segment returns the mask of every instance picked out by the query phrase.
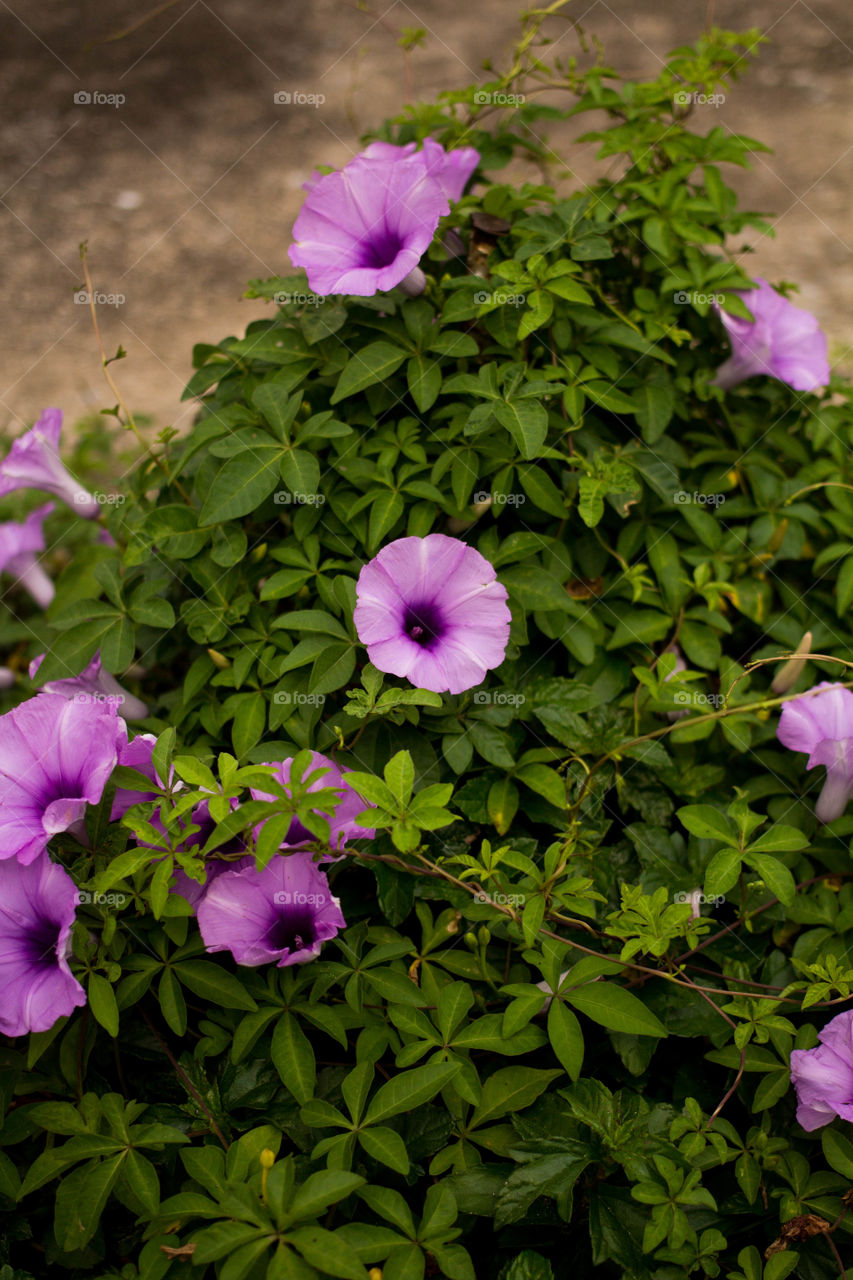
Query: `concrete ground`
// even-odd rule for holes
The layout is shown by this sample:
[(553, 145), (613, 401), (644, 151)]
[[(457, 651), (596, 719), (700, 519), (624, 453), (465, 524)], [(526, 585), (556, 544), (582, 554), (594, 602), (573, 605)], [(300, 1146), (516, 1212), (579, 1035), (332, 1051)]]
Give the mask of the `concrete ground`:
[[(302, 199), (300, 184), (317, 163), (343, 164), (358, 148), (359, 134), (401, 108), (406, 100), (487, 78), (482, 62), (506, 56), (518, 29), (519, 0), (462, 5), (456, 0), (374, 0), (375, 9), (350, 0), (77, 0), (0, 0), (0, 89), (7, 107), (0, 119), (0, 275), (5, 323), (0, 355), (0, 428), (18, 429), (49, 405), (61, 406), (69, 419), (114, 402), (103, 380), (87, 308), (75, 304), (73, 291), (83, 280), (77, 245), (87, 239), (94, 286), (106, 299), (98, 310), (109, 355), (121, 343), (129, 357), (112, 368), (133, 411), (152, 415), (158, 426), (185, 422), (191, 410), (179, 397), (191, 371), (191, 346), (240, 332), (266, 305), (240, 299), (248, 278), (287, 273), (289, 231)], [(711, 9), (714, 22), (737, 29), (757, 25), (768, 37), (755, 67), (732, 89), (724, 105), (696, 108), (708, 123), (751, 135), (773, 146), (774, 155), (756, 154), (751, 172), (733, 174), (746, 206), (771, 213), (777, 238), (753, 237), (755, 273), (800, 282), (802, 303), (815, 312), (830, 336), (832, 359), (853, 372), (853, 315), (850, 286), (853, 245), (848, 179), (853, 151), (853, 9), (843, 0), (678, 0), (577, 0), (568, 12), (604, 44), (607, 62), (634, 76), (653, 75), (667, 51), (699, 34)], [(595, 176), (593, 149), (570, 142), (591, 123), (588, 118), (551, 138), (579, 177)], [(396, 43), (402, 28), (426, 28), (424, 44), (407, 60)], [(554, 20), (558, 53), (578, 51), (570, 25)], [(276, 92), (325, 99), (276, 104)]]

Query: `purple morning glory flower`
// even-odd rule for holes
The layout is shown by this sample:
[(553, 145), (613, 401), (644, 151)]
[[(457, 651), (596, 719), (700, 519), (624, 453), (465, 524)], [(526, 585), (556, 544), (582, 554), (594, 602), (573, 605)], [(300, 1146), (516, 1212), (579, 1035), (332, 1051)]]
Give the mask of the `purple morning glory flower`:
[[(119, 716), (127, 720), (136, 720), (145, 718), (149, 712), (146, 704), (125, 690), (110, 673), (103, 669), (98, 651), (89, 663), (78, 676), (46, 682), (42, 687), (42, 692), (59, 694), (67, 698), (88, 698), (100, 701), (115, 701)], [(32, 660), (29, 667), (29, 677), (33, 680), (46, 655), (42, 654)]]
[[(307, 777), (322, 771), (308, 786), (309, 791), (332, 789), (338, 791), (339, 803), (333, 815), (322, 813), (319, 809), (314, 811), (329, 822), (330, 830), (329, 844), (333, 849), (340, 850), (349, 842), (356, 839), (372, 839), (375, 835), (375, 830), (362, 827), (355, 822), (356, 817), (370, 807), (345, 781), (348, 770), (342, 770), (330, 759), (319, 753), (311, 751), (311, 762), (302, 777)], [(286, 836), (285, 844), (290, 846), (319, 839), (294, 816)], [(273, 766), (276, 770), (273, 778), (289, 793), (289, 787), (292, 759), (287, 759)], [(251, 788), (252, 799), (275, 801), (279, 798), (269, 792)]]
[[(156, 736), (149, 734), (138, 734), (132, 739), (122, 741), (119, 745), (117, 765), (135, 770), (149, 779), (154, 787), (163, 787), (162, 782), (156, 774), (152, 762), (152, 753), (157, 741)], [(157, 792), (145, 792), (119, 788), (116, 792), (111, 810), (111, 821), (118, 821), (133, 805), (157, 799)]]
[(116, 764), (119, 749), (127, 734), (123, 721), (118, 721), (114, 704), (70, 701), (56, 694), (39, 694), (0, 717), (0, 859), (14, 858), (27, 865), (45, 851), (50, 837), (80, 824), (88, 804), (97, 804)]
[(87, 1001), (84, 990), (71, 973), (67, 959), (69, 939), (78, 899), (76, 886), (64, 869), (43, 854), (26, 867), (13, 860), (0, 862), (0, 984), (3, 994), (0, 1004), (0, 1033), (12, 1037), (49, 1030), (59, 1018), (69, 1015)]
[(362, 154), (369, 159), (377, 158), (394, 160), (417, 154), (422, 161), (428, 173), (440, 186), (449, 200), (456, 201), (460, 199), (467, 182), (479, 163), (480, 155), (474, 148), (466, 147), (445, 151), (444, 147), (433, 138), (424, 138), (422, 150), (417, 153), (415, 141), (402, 146), (380, 141), (371, 142)]
[(771, 287), (764, 278), (756, 277), (757, 289), (738, 293), (754, 317), (752, 321), (733, 316), (718, 308), (718, 313), (731, 341), (733, 355), (717, 369), (714, 385), (727, 389), (753, 376), (771, 376), (800, 391), (814, 391), (828, 384), (830, 374), (826, 338), (813, 314), (796, 306)]
[(43, 527), (44, 520), (54, 509), (54, 503), (49, 503), (31, 512), (23, 523), (11, 522), (0, 524), (0, 572), (5, 572), (15, 577), (18, 583), (24, 585), (38, 605), (43, 609), (49, 606), (54, 596), (54, 585), (36, 558), (45, 547)]
[(287, 250), (293, 265), (305, 267), (311, 289), (320, 295), (340, 293), (367, 297), (401, 284), (410, 292), (422, 292), (426, 280), (417, 264), (433, 239), (440, 218), (449, 212), (449, 201), (440, 181), (431, 174), (421, 152), (400, 156), (360, 154), (341, 170), (312, 179), (305, 202), (292, 229), (296, 243)]
[(837, 1014), (819, 1033), (820, 1044), (811, 1050), (794, 1050), (791, 1054), (791, 1076), (798, 1098), (797, 1119), (802, 1128), (810, 1132), (829, 1123), (837, 1116), (853, 1122), (853, 1009)]
[(816, 817), (823, 823), (833, 822), (842, 815), (853, 792), (853, 692), (836, 683), (823, 682), (807, 694), (786, 702), (782, 708), (777, 735), (785, 747), (808, 754), (807, 770), (823, 764), (827, 770), (826, 780), (816, 805)]
[(331, 893), (327, 878), (308, 853), (298, 852), (289, 854), (276, 854), (264, 870), (258, 873), (253, 859), (247, 859), (218, 877), (207, 889), (197, 907), (197, 919), (208, 952), (229, 950), (238, 964), (252, 966), (275, 963), (280, 967), (308, 961), (319, 955), (323, 943), (334, 937), (346, 923), (337, 900)]
[(494, 568), (478, 551), (459, 540), (439, 533), (401, 538), (384, 547), (359, 573), (354, 621), (360, 641), (367, 645), (368, 657), (377, 669), (408, 679), (414, 686), (437, 692), (460, 693), (481, 683), (487, 671), (500, 665), (505, 655), (511, 619), (505, 587), (497, 581)]
[(0, 496), (22, 489), (31, 488), (43, 490), (53, 494), (73, 507), (77, 513), (87, 518), (96, 518), (100, 512), (99, 503), (73, 477), (62, 462), (58, 452), (63, 413), (54, 407), (45, 410), (32, 428), (13, 443), (10, 453), (0, 466)]

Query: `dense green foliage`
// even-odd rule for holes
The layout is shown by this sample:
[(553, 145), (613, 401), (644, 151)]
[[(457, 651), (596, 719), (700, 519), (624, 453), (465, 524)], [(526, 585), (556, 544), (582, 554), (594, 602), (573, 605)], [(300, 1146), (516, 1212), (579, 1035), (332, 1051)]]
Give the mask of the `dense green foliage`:
[[(852, 990), (851, 820), (818, 826), (802, 758), (778, 745), (772, 675), (810, 629), (819, 658), (804, 665), (795, 689), (845, 677), (853, 583), (853, 501), (850, 494), (851, 388), (839, 378), (822, 398), (761, 378), (726, 393), (709, 384), (729, 348), (709, 297), (736, 311), (750, 274), (729, 252), (760, 219), (739, 210), (725, 174), (757, 147), (673, 99), (725, 86), (754, 38), (715, 33), (674, 54), (657, 81), (640, 84), (538, 63), (532, 38), (510, 73), (485, 89), (527, 95), (524, 105), (495, 111), (473, 87), (406, 113), (383, 136), (477, 146), (483, 181), (454, 207), (428, 256), (426, 295), (313, 299), (303, 277), (252, 282), (274, 310), (240, 337), (197, 347), (188, 394), (202, 403), (188, 434), (163, 433), (120, 486), (128, 500), (104, 509), (114, 547), (78, 530), (46, 622), (23, 611), (2, 624), (16, 664), (48, 647), (39, 682), (79, 672), (94, 652), (151, 706), (160, 775), (183, 785), (110, 826), (108, 797), (89, 817), (90, 850), (61, 835), (51, 847), (92, 901), (79, 909), (73, 969), (88, 986), (89, 1005), (51, 1030), (0, 1052), (0, 1276), (271, 1280), (353, 1277), (531, 1280), (592, 1276), (647, 1280), (726, 1275), (742, 1280), (830, 1280), (853, 1250), (844, 1196), (853, 1180), (853, 1143), (842, 1121), (813, 1136), (796, 1126), (787, 1064)], [(350, 928), (308, 966), (251, 970), (208, 957), (184, 900), (167, 892), (173, 864), (200, 876), (199, 852), (182, 847), (181, 818), (211, 791), (217, 827), (204, 856), (259, 821), (257, 802), (228, 807), (264, 779), (256, 767), (309, 748), (333, 755), (378, 813), (377, 835), (330, 870)], [(358, 569), (391, 539), (437, 531), (461, 534), (497, 568), (514, 617), (506, 662), (477, 689), (455, 696), (418, 692), (369, 666), (352, 624)], [(502, 184), (500, 171), (512, 158), (548, 161), (540, 136), (550, 119), (604, 112), (595, 134), (609, 172), (592, 187)], [(764, 1258), (784, 1223), (810, 1213), (835, 1226)], [(294, 809), (285, 802), (257, 844), (260, 861), (271, 858)], [(298, 785), (292, 803), (323, 845), (324, 829)], [(570, 107), (540, 106), (535, 87), (562, 83)], [(698, 921), (684, 896), (699, 886), (707, 902)], [(489, 238), (482, 213), (507, 224)], [(673, 643), (689, 666), (676, 674)]]

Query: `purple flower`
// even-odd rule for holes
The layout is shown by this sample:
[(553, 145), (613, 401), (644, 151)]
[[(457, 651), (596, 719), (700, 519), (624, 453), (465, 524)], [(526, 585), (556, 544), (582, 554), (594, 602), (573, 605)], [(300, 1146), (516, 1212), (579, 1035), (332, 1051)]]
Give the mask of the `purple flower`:
[[(329, 822), (330, 832), (329, 843), (332, 848), (338, 850), (354, 839), (373, 839), (376, 830), (360, 827), (355, 820), (358, 815), (370, 807), (345, 781), (347, 770), (342, 770), (330, 759), (312, 750), (310, 763), (303, 776), (307, 779), (317, 772), (319, 775), (306, 788), (311, 792), (331, 788), (338, 792), (339, 803), (333, 815), (324, 813), (318, 809), (313, 811)], [(291, 846), (319, 839), (294, 816), (286, 836), (285, 845)], [(287, 759), (273, 767), (277, 769), (273, 777), (290, 795), (289, 787), (292, 759)], [(252, 799), (275, 802), (279, 797), (267, 792), (251, 788)]]
[(44, 854), (26, 866), (12, 860), (0, 862), (0, 987), (3, 993), (0, 1003), (0, 1033), (11, 1037), (48, 1030), (60, 1018), (69, 1015), (86, 1001), (85, 992), (68, 967), (67, 953), (78, 897), (75, 884), (64, 870)]
[[(149, 709), (142, 701), (126, 691), (101, 665), (100, 652), (96, 652), (89, 664), (78, 676), (46, 682), (42, 687), (42, 692), (59, 694), (69, 699), (86, 698), (102, 701), (115, 701), (119, 716), (127, 720), (136, 720), (146, 718)], [(42, 654), (32, 660), (29, 667), (29, 677), (33, 680), (46, 655)]]
[(441, 217), (449, 212), (449, 202), (441, 182), (430, 173), (422, 152), (398, 156), (361, 154), (348, 163), (342, 170), (312, 179), (306, 200), (292, 230), (296, 243), (288, 249), (292, 265), (305, 267), (311, 289), (321, 295), (340, 293), (367, 297), (400, 285), (410, 277), (406, 291), (421, 292), (426, 281), (417, 264), (431, 242)]
[(70, 701), (56, 694), (39, 694), (0, 717), (0, 859), (16, 858), (25, 865), (33, 862), (46, 848), (50, 837), (80, 824), (88, 804), (97, 804), (116, 764), (118, 751), (127, 734), (123, 721), (118, 721), (114, 704)]
[(424, 139), (422, 151), (416, 153), (416, 142), (411, 142), (401, 147), (381, 140), (370, 143), (362, 154), (369, 159), (379, 158), (389, 160), (395, 160), (416, 154), (420, 157), (428, 173), (441, 187), (447, 198), (452, 201), (459, 200), (467, 182), (479, 163), (480, 155), (474, 148), (466, 147), (446, 151), (440, 143), (429, 137)]
[(58, 452), (63, 413), (58, 409), (51, 408), (45, 410), (32, 428), (13, 443), (10, 453), (0, 467), (0, 496), (22, 489), (33, 488), (49, 492), (73, 506), (77, 513), (87, 518), (96, 518), (101, 511), (96, 499), (79, 485), (61, 461)]
[(206, 890), (197, 908), (197, 919), (208, 952), (229, 950), (239, 965), (253, 966), (274, 963), (281, 967), (314, 959), (320, 952), (322, 944), (335, 936), (346, 924), (337, 899), (332, 896), (326, 876), (313, 862), (310, 853), (297, 852), (286, 855), (277, 853), (263, 871), (257, 872), (253, 859), (247, 859), (218, 877)]
[(833, 822), (842, 815), (853, 792), (853, 692), (836, 683), (822, 682), (807, 694), (786, 702), (782, 708), (777, 734), (780, 741), (792, 750), (808, 753), (807, 770), (823, 764), (827, 770), (826, 779), (816, 805), (816, 817), (823, 823)]
[(853, 1120), (853, 1009), (837, 1014), (819, 1033), (820, 1044), (811, 1050), (794, 1050), (791, 1054), (791, 1076), (798, 1098), (797, 1119), (802, 1128), (810, 1132), (829, 1123), (837, 1116), (849, 1121)]
[(49, 503), (30, 512), (23, 523), (11, 522), (0, 524), (0, 570), (15, 576), (18, 582), (26, 587), (37, 604), (44, 609), (49, 606), (54, 596), (54, 585), (36, 558), (37, 553), (45, 549), (43, 522), (54, 509), (54, 503)]
[(812, 314), (796, 306), (774, 290), (764, 278), (756, 277), (757, 289), (738, 293), (755, 318), (751, 321), (733, 316), (717, 308), (732, 345), (732, 356), (718, 368), (714, 384), (726, 390), (753, 376), (771, 376), (800, 391), (814, 391), (828, 384), (830, 373), (827, 355), (827, 339)]
[[(140, 734), (129, 740), (125, 739), (120, 742), (116, 764), (123, 767), (132, 769), (149, 778), (153, 786), (162, 788), (163, 784), (155, 772), (152, 762), (152, 753), (157, 740), (153, 734)], [(116, 793), (111, 810), (111, 821), (118, 821), (133, 805), (157, 799), (157, 792), (145, 792), (119, 788)]]
[(409, 536), (388, 544), (360, 571), (354, 620), (359, 639), (367, 645), (368, 657), (378, 669), (407, 679), (415, 686), (437, 692), (461, 693), (480, 683), (488, 670), (500, 665), (505, 655), (511, 619), (505, 587), (497, 581), (494, 567), (474, 549), (459, 540), (439, 533), (423, 537)]

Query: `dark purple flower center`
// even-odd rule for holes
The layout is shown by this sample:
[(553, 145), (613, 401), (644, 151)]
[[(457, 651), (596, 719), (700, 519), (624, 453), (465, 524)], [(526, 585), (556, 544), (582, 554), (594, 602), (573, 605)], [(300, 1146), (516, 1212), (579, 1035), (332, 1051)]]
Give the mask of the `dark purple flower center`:
[(264, 940), (267, 946), (274, 951), (288, 950), (294, 952), (310, 946), (315, 942), (313, 913), (308, 908), (298, 909), (281, 914), (270, 927)]
[(56, 954), (61, 928), (55, 922), (40, 918), (24, 937), (20, 939), (20, 956), (29, 966), (40, 969), (54, 968), (58, 959)]
[(445, 630), (444, 620), (438, 607), (433, 602), (426, 602), (413, 606), (406, 606), (403, 622), (404, 631), (408, 637), (424, 648), (429, 649), (440, 639)]
[(358, 265), (363, 268), (380, 269), (392, 264), (403, 247), (402, 241), (398, 232), (385, 225), (370, 232), (370, 237), (361, 244), (360, 260)]

